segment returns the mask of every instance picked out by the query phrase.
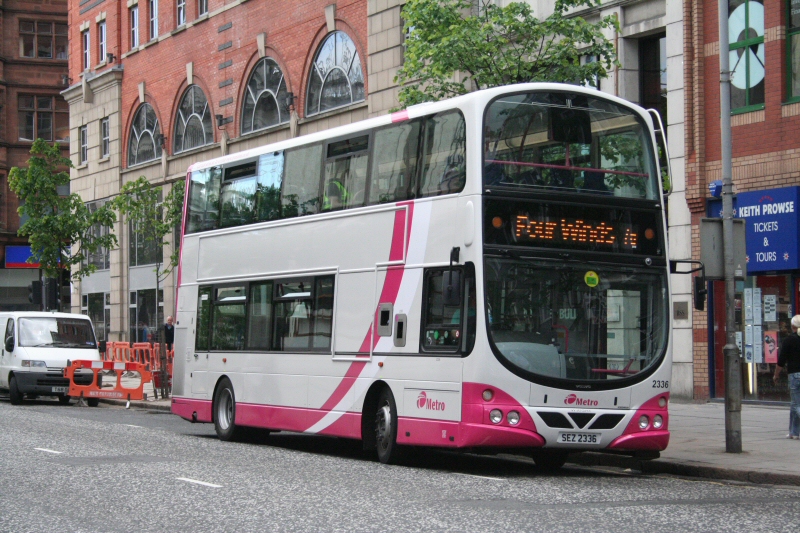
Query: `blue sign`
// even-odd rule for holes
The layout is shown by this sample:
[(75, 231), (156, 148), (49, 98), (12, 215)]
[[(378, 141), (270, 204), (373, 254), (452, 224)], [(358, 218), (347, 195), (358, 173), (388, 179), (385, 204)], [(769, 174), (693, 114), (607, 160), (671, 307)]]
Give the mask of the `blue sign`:
[(7, 245), (5, 248), (5, 268), (23, 268), (38, 269), (41, 265), (37, 262), (28, 263), (28, 260), (32, 255), (30, 246), (17, 246)]
[[(795, 186), (768, 190), (740, 193), (733, 199), (734, 218), (746, 219), (746, 256), (748, 273), (770, 271), (793, 270), (800, 268), (800, 247), (798, 243), (800, 220), (800, 187)], [(722, 201), (715, 199), (709, 202), (709, 214), (713, 217), (721, 217)]]

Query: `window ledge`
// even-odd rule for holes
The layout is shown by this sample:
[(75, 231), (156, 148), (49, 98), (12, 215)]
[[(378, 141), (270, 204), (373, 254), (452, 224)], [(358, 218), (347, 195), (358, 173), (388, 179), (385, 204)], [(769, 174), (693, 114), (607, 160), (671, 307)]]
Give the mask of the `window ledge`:
[(106, 156), (98, 160), (98, 163), (104, 163), (109, 161), (110, 160), (110, 156)]
[(285, 129), (290, 129), (290, 120), (276, 125), (242, 134), (238, 138), (229, 140), (229, 144), (231, 144), (240, 141), (244, 141), (262, 135), (271, 133)]
[(785, 118), (800, 115), (800, 98), (794, 98), (787, 101), (782, 104), (781, 111), (782, 118)]
[(107, 65), (107, 61), (102, 61), (94, 66), (94, 68), (95, 70), (106, 66)]
[(161, 159), (159, 156), (158, 158), (144, 162), (138, 163), (137, 164), (128, 166), (123, 169), (123, 172), (130, 170), (137, 169), (141, 169), (152, 165), (161, 164)]
[(168, 156), (168, 161), (172, 161), (190, 155), (202, 152), (212, 148), (219, 148), (219, 142), (213, 142), (208, 144), (197, 147), (181, 151)]
[(88, 162), (85, 162), (75, 167), (74, 166), (75, 170), (82, 170), (87, 168), (88, 166)]
[(208, 20), (209, 17), (208, 13), (205, 13), (199, 16), (198, 17), (198, 18), (191, 22), (187, 23), (187, 26), (191, 26), (199, 24), (207, 20)]
[(123, 59), (132, 55), (136, 53), (140, 50), (140, 47), (136, 46), (138, 47), (132, 48), (132, 49), (121, 56), (121, 59)]
[(180, 25), (176, 28), (170, 32), (170, 35), (175, 35), (182, 32), (186, 30), (188, 26), (187, 25), (186, 23)]
[(368, 101), (366, 97), (363, 101), (356, 102), (346, 106), (338, 107), (334, 109), (313, 115), (309, 117), (305, 117), (299, 120), (298, 123), (300, 125), (312, 122), (321, 119), (327, 118), (344, 112), (357, 110), (361, 108), (368, 107)]
[(759, 105), (754, 105), (746, 107), (738, 108), (731, 111), (731, 116), (749, 113), (756, 111), (765, 110), (765, 104), (757, 104)]

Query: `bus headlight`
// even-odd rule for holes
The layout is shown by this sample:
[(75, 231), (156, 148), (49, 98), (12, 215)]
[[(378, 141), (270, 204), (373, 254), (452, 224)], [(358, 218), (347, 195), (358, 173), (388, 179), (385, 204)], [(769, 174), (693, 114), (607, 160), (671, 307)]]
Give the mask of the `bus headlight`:
[(483, 400), (489, 402), (487, 401), (492, 401), (494, 393), (491, 389), (487, 389), (483, 391), (482, 396)]
[(661, 415), (655, 415), (653, 419), (653, 427), (656, 429), (660, 429), (663, 425), (663, 419)]
[(520, 420), (520, 416), (518, 412), (516, 411), (510, 411), (507, 416), (507, 421), (508, 421), (510, 425), (515, 425), (519, 424)]
[(495, 424), (499, 424), (503, 419), (503, 413), (500, 409), (495, 409), (490, 412), (490, 418), (491, 422)]
[(642, 415), (639, 419), (639, 428), (643, 430), (648, 428), (649, 424), (649, 417), (646, 415)]
[(23, 367), (33, 367), (46, 368), (46, 364), (44, 361), (36, 360), (22, 360), (21, 365)]

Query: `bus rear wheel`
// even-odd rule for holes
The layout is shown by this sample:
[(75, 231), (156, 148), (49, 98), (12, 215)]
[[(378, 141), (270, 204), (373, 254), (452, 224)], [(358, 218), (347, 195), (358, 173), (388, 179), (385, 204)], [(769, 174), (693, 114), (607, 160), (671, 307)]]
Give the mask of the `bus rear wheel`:
[(212, 414), (215, 430), (220, 440), (227, 441), (236, 441), (241, 439), (244, 434), (244, 428), (236, 425), (235, 419), (236, 415), (236, 411), (235, 396), (232, 384), (228, 378), (223, 378), (220, 382), (215, 393), (213, 403)]
[(400, 457), (400, 448), (396, 442), (397, 432), (397, 411), (395, 401), (391, 392), (387, 387), (382, 390), (378, 399), (375, 417), (375, 432), (377, 455), (380, 462), (386, 464), (393, 464), (397, 463)]
[(555, 472), (563, 467), (568, 457), (568, 452), (557, 450), (537, 450), (532, 453), (533, 460), (537, 469), (543, 472)]
[(58, 400), (61, 405), (68, 405), (70, 402), (70, 396), (66, 395), (60, 395), (62, 396), (58, 396)]

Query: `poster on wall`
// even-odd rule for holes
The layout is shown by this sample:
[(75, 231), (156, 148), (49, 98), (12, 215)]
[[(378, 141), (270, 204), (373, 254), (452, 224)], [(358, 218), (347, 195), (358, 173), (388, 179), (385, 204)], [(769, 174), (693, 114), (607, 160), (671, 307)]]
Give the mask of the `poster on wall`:
[(763, 304), (764, 322), (777, 322), (777, 295), (764, 295), (763, 300)]
[(753, 325), (748, 323), (745, 327), (745, 334), (744, 357), (744, 363), (753, 363), (753, 341), (754, 343), (753, 334)]
[(766, 331), (764, 334), (764, 347), (763, 345), (764, 359), (764, 363), (777, 363), (778, 359), (778, 331)]
[(753, 323), (756, 325), (762, 325), (762, 290), (759, 288), (753, 288)]

